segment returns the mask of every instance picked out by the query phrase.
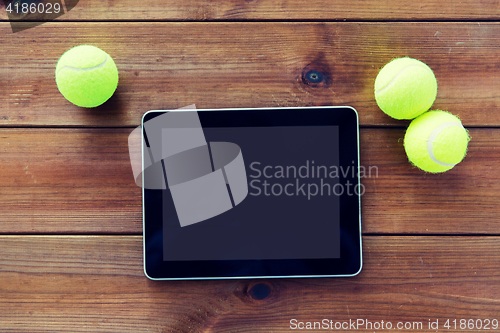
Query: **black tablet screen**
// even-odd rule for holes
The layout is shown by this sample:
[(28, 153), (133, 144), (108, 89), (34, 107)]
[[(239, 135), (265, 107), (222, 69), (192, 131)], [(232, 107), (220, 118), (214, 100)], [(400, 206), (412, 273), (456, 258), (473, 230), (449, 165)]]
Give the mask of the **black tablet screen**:
[[(166, 159), (165, 170), (169, 183), (176, 183), (163, 192), (163, 259), (168, 261), (181, 260), (295, 259), (338, 258), (340, 254), (339, 235), (339, 196), (344, 189), (339, 183), (339, 165), (338, 126), (292, 126), (288, 127), (223, 127), (202, 129), (207, 144), (190, 149)], [(186, 176), (180, 181), (171, 181), (168, 174), (178, 171)], [(205, 171), (191, 172), (189, 163), (197, 163), (197, 168), (206, 163)], [(217, 159), (222, 153), (228, 157), (218, 163)], [(170, 164), (183, 164), (179, 169)], [(167, 159), (178, 159), (171, 163)]]
[(352, 276), (359, 272), (362, 266), (359, 201), (362, 190), (358, 174), (358, 128), (356, 111), (347, 107), (313, 107), (309, 108), (178, 111), (151, 111), (143, 117), (143, 178), (145, 272), (147, 276), (154, 279), (313, 276)]

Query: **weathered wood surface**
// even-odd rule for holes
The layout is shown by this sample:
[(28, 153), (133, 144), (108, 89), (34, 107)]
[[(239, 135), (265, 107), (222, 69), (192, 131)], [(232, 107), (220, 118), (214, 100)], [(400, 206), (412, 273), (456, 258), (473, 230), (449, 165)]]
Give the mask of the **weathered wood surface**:
[[(141, 189), (135, 185), (130, 164), (127, 141), (131, 129), (0, 129), (0, 201), (2, 205), (0, 233), (142, 233)], [(408, 164), (403, 146), (404, 128), (361, 128), (361, 165), (367, 170), (362, 182), (366, 189), (362, 199), (363, 232), (368, 233), (452, 234), (499, 234), (500, 217), (498, 194), (500, 190), (500, 129), (470, 129), (472, 138), (468, 155), (462, 163), (447, 173), (436, 175), (426, 174)]]
[(361, 319), (396, 323), (401, 321), (422, 322), (427, 332), (428, 320), (439, 319), (442, 331), (446, 319), (497, 319), (500, 312), (500, 278), (498, 273), (500, 244), (499, 237), (416, 237), (374, 236), (364, 237), (365, 262), (363, 271), (355, 278), (285, 279), (169, 282), (151, 281), (144, 277), (142, 269), (142, 237), (135, 236), (0, 236), (0, 252), (2, 256), (0, 268), (0, 325), (2, 331), (29, 332), (124, 332), (290, 332), (290, 319), (301, 321), (320, 321), (324, 319), (342, 321)]
[[(323, 105), (349, 105), (358, 109), (361, 125), (380, 125), (403, 126), (408, 124), (388, 117), (377, 107), (373, 93), (373, 85), (379, 69), (394, 57), (411, 56), (426, 62), (434, 71), (438, 81), (438, 96), (433, 108), (448, 110), (460, 116), (467, 126), (500, 126), (500, 55), (498, 51), (500, 28), (498, 23), (252, 23), (118, 23), (54, 22), (13, 34), (7, 22), (0, 24), (0, 56), (2, 63), (0, 82), (0, 126), (89, 126), (96, 127), (137, 126), (143, 113), (152, 109), (171, 109), (193, 104), (200, 108), (275, 107)], [(113, 57), (120, 71), (120, 82), (116, 93), (104, 106), (89, 110), (76, 107), (64, 99), (55, 86), (54, 72), (58, 58), (68, 49), (79, 44), (92, 44), (104, 49)], [(325, 79), (320, 84), (310, 84), (303, 75), (311, 68), (322, 72)]]
[[(498, 20), (500, 16), (500, 7), (498, 1), (480, 1), (470, 0), (462, 1), (454, 0), (450, 1), (426, 0), (418, 1), (404, 0), (400, 1), (362, 0), (347, 1), (335, 0), (312, 0), (308, 1), (294, 0), (281, 1), (263, 0), (224, 0), (220, 1), (200, 0), (174, 1), (161, 1), (147, 0), (139, 2), (131, 0), (109, 1), (81, 0), (72, 10), (57, 19), (68, 21), (74, 20), (81, 21), (144, 21), (148, 20), (197, 21), (224, 20), (324, 20), (353, 21), (366, 20), (370, 21), (403, 20), (468, 20)], [(0, 19), (7, 19), (3, 1), (0, 4)]]

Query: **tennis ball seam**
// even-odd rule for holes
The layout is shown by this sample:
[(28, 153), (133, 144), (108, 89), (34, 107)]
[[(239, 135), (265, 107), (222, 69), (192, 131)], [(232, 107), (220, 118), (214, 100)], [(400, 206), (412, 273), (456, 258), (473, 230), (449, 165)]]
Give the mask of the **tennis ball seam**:
[(442, 166), (449, 167), (453, 167), (457, 164), (455, 163), (446, 163), (441, 161), (436, 158), (433, 151), (433, 147), (434, 141), (440, 133), (443, 130), (450, 127), (455, 126), (464, 128), (462, 124), (457, 122), (446, 122), (439, 125), (432, 131), (427, 140), (427, 149), (429, 156), (433, 162), (434, 162)]
[(66, 65), (60, 68), (56, 73), (56, 75), (62, 71), (64, 69), (69, 69), (77, 71), (88, 71), (100, 68), (105, 66), (108, 60), (108, 55), (106, 54), (103, 62), (97, 65), (92, 67), (82, 68), (74, 67)]
[(433, 72), (428, 67), (424, 66), (421, 64), (411, 64), (402, 68), (384, 87), (380, 89), (375, 91), (376, 94), (380, 94), (381, 93), (385, 90), (389, 88), (394, 81), (408, 68), (413, 67), (424, 68), (428, 71), (434, 76)]

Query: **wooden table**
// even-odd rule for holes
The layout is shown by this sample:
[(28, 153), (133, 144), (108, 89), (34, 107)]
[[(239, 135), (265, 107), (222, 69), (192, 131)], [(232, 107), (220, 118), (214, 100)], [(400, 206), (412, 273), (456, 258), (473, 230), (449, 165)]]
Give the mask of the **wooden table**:
[[(411, 325), (414, 331), (429, 331), (429, 322), (439, 321), (439, 331), (473, 331), (487, 320), (500, 319), (500, 111), (500, 1), (415, 1), (259, 0), (109, 1), (85, 0), (56, 20), (13, 34), (3, 6), (0, 10), (0, 332), (270, 332), (293, 331), (293, 324), (321, 321), (343, 322), (365, 320), (376, 326), (358, 326), (363, 331), (384, 331), (381, 321)], [(367, 193), (362, 198), (364, 270), (355, 278), (288, 279), (167, 282), (150, 281), (143, 275), (141, 189), (134, 184), (128, 154), (127, 137), (139, 123), (143, 113), (151, 109), (172, 109), (195, 103), (198, 108), (353, 105), (360, 116), (361, 165), (378, 167), (378, 177), (363, 178)], [(418, 58), (433, 68), (440, 88), (433, 108), (451, 111), (462, 119), (472, 138), (467, 158), (453, 170), (439, 175), (424, 174), (407, 163), (402, 141), (408, 122), (387, 118), (374, 102), (373, 87), (378, 70), (393, 58), (403, 56)], [(111, 100), (96, 109), (77, 108), (64, 99), (57, 89), (54, 78), (55, 63), (63, 52), (78, 44), (94, 44), (112, 55), (120, 71), (120, 85)], [(309, 84), (303, 74), (311, 68), (321, 72), (325, 78), (320, 84)], [(473, 326), (461, 327), (460, 319), (474, 319)]]

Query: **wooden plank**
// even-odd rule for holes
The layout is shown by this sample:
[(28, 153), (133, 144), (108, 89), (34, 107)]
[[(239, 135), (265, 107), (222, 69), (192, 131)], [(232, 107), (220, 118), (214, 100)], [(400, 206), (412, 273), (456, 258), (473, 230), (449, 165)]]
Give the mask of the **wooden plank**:
[[(142, 238), (138, 236), (89, 237), (85, 236), (1, 236), (0, 242), (0, 325), (3, 331), (28, 332), (121, 332), (125, 331), (142, 332), (290, 332), (290, 320), (307, 321), (332, 320), (338, 322), (361, 319), (377, 322), (421, 322), (424, 329), (414, 331), (427, 331), (429, 319), (438, 320), (442, 331), (446, 319), (497, 319), (500, 312), (500, 278), (498, 273), (500, 244), (499, 237), (364, 237), (364, 270), (355, 278), (289, 279), (166, 282), (150, 281), (142, 274)], [(361, 326), (360, 331), (372, 331)], [(465, 331), (451, 328), (451, 332)]]
[[(0, 201), (2, 205), (0, 233), (142, 233), (141, 189), (134, 184), (128, 153), (127, 140), (131, 129), (0, 129)], [(403, 146), (404, 128), (362, 128), (360, 136), (361, 164), (366, 171), (362, 181), (366, 191), (362, 198), (363, 231), (367, 233), (464, 234), (498, 234), (500, 219), (499, 205), (500, 182), (498, 168), (500, 164), (500, 129), (470, 129), (471, 139), (468, 155), (462, 163), (447, 173), (436, 175), (426, 174), (412, 167), (407, 161)]]
[(361, 151), (361, 164), (368, 170), (369, 166), (378, 166), (378, 175), (372, 169), (372, 176), (363, 178), (362, 183), (366, 185), (366, 193), (362, 198), (363, 231), (367, 233), (437, 233), (491, 233), (498, 234), (500, 219), (498, 203), (500, 178), (498, 167), (500, 160), (500, 132), (496, 129), (469, 129), (472, 139), (469, 144), (468, 153), (464, 161), (448, 172), (440, 174), (427, 174), (410, 165), (404, 150), (403, 141), (405, 129), (362, 129), (360, 141)]
[(0, 134), (1, 150), (0, 157), (0, 199), (2, 203), (1, 232), (54, 233), (74, 232), (83, 233), (96, 233), (139, 232), (142, 228), (142, 216), (141, 189), (135, 185), (130, 164), (127, 138), (132, 129), (67, 129), (61, 130), (39, 129), (30, 130), (24, 129), (15, 130), (1, 129)]
[[(168, 109), (194, 104), (199, 108), (274, 107), (323, 105), (350, 105), (359, 110), (361, 125), (384, 125), (401, 126), (407, 123), (388, 118), (376, 105), (373, 94), (373, 84), (379, 69), (394, 57), (409, 56), (421, 59), (434, 70), (439, 83), (438, 97), (433, 107), (457, 113), (468, 126), (500, 126), (500, 72), (496, 69), (500, 56), (497, 52), (500, 24), (496, 23), (213, 23), (72, 23), (52, 22), (15, 34), (10, 33), (8, 23), (0, 23), (0, 54), (3, 64), (0, 80), (0, 126), (137, 126), (144, 112), (153, 109)], [(101, 47), (114, 57), (120, 72), (120, 83), (115, 96), (103, 106), (90, 110), (76, 107), (65, 100), (55, 87), (54, 70), (60, 54), (73, 46), (86, 43)], [(305, 73), (312, 69), (322, 72), (325, 78), (320, 84), (312, 84), (305, 79)]]
[[(435, 0), (389, 2), (378, 0), (356, 0), (347, 2), (336, 0), (315, 0), (307, 1), (293, 0), (277, 2), (271, 0), (255, 1), (251, 0), (245, 1), (230, 0), (213, 2), (208, 0), (190, 0), (178, 2), (169, 1), (163, 2), (147, 0), (140, 3), (130, 0), (123, 0), (118, 2), (102, 1), (79, 1), (78, 5), (59, 19), (66, 20), (104, 21), (113, 20), (194, 20), (198, 21), (217, 20), (389, 20), (499, 20), (498, 1), (483, 1), (479, 3), (473, 0), (440, 2)], [(3, 1), (0, 5), (0, 19), (7, 19)]]

